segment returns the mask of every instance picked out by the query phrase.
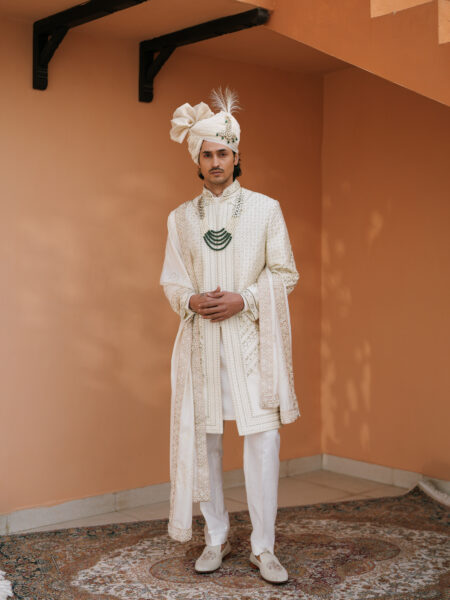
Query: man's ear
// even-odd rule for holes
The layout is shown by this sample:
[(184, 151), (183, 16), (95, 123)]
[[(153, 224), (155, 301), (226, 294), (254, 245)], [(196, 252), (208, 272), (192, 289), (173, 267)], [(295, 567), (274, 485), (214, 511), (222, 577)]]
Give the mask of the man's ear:
[(239, 154), (240, 153), (236, 152), (234, 158), (234, 165), (237, 165), (239, 161)]

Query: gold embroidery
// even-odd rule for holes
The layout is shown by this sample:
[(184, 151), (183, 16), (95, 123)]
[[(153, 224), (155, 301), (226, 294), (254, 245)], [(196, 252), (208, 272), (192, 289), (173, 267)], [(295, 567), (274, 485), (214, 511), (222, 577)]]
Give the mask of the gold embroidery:
[(275, 408), (279, 406), (279, 397), (273, 389), (274, 371), (273, 348), (275, 342), (274, 333), (272, 325), (272, 315), (270, 291), (270, 283), (265, 269), (260, 275), (258, 279), (259, 312), (260, 318), (260, 357), (261, 389), (260, 406), (263, 408)]
[(239, 335), (241, 343), (242, 354), (245, 368), (246, 377), (248, 378), (250, 374), (257, 370), (259, 365), (259, 320), (255, 321), (251, 320), (247, 312), (243, 312), (238, 315), (238, 319)]
[(294, 377), (292, 361), (292, 346), (289, 331), (287, 308), (284, 295), (284, 284), (281, 275), (277, 273), (273, 273), (274, 285), (275, 306), (279, 318), (281, 333), (283, 351), (288, 375), (289, 385), (290, 408), (287, 414), (281, 414), (282, 422), (286, 423), (285, 418), (292, 422), (294, 413), (299, 414), (298, 405), (294, 384)]
[(192, 321), (188, 321), (185, 325), (182, 332), (182, 337), (180, 341), (180, 355), (176, 377), (177, 378), (176, 393), (174, 399), (174, 404), (171, 408), (172, 413), (171, 418), (171, 455), (170, 470), (171, 486), (170, 499), (169, 522), (169, 531), (181, 531), (173, 525), (175, 493), (176, 489), (176, 478), (177, 468), (179, 464), (179, 451), (178, 444), (180, 432), (181, 408), (184, 392), (187, 374), (189, 367), (189, 359), (191, 351), (192, 337)]
[(196, 457), (197, 461), (197, 477), (194, 483), (193, 498), (193, 502), (207, 501), (210, 499), (209, 478), (209, 469), (207, 453), (205, 405), (203, 395), (203, 374), (201, 362), (200, 332), (199, 329), (199, 315), (195, 316), (193, 328), (192, 363), (192, 373), (194, 404), (195, 432)]
[(186, 529), (182, 529), (175, 526), (171, 524), (170, 519), (169, 521), (168, 531), (170, 536), (177, 541), (181, 542), (185, 542), (191, 540), (192, 536), (192, 528)]
[[(205, 418), (205, 407), (203, 393), (205, 375), (203, 366), (199, 315), (195, 313), (192, 322), (192, 342), (190, 353), (192, 368), (192, 377), (194, 409), (195, 438), (197, 475), (194, 482), (193, 501), (209, 501), (209, 469), (207, 456)], [(187, 229), (186, 214), (189, 204), (185, 203), (176, 209), (175, 214), (178, 234), (184, 263), (192, 282), (197, 283), (197, 279), (192, 261), (192, 256), (185, 235)], [(198, 284), (196, 293), (199, 293)]]

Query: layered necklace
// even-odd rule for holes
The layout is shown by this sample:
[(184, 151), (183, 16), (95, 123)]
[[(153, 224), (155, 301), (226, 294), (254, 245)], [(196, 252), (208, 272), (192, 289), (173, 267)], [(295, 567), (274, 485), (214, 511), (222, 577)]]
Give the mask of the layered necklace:
[(243, 192), (241, 187), (239, 196), (227, 225), (219, 230), (208, 229), (207, 226), (205, 216), (205, 200), (203, 194), (200, 198), (198, 204), (198, 211), (201, 221), (202, 236), (206, 244), (213, 250), (219, 251), (225, 249), (231, 241), (236, 225), (238, 219), (242, 211)]

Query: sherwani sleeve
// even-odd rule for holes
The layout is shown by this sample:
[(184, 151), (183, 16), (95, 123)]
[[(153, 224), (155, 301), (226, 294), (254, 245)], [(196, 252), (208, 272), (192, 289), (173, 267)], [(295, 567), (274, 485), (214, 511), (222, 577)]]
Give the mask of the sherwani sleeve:
[[(287, 294), (290, 294), (297, 284), (299, 277), (294, 258), (287, 228), (279, 202), (276, 199), (269, 220), (267, 231), (266, 246), (266, 264), (272, 272), (279, 273), (285, 286)], [(254, 282), (248, 287), (241, 291), (240, 293), (244, 299), (244, 307), (240, 313), (246, 313), (252, 320), (257, 320), (259, 317), (258, 283)]]
[(191, 296), (196, 293), (193, 287), (183, 262), (181, 252), (181, 248), (176, 227), (174, 210), (169, 215), (167, 222), (168, 233), (166, 245), (164, 262), (160, 279), (160, 283), (163, 287), (164, 293), (168, 300), (173, 310), (179, 315), (181, 319), (186, 321), (194, 316), (196, 313), (189, 308), (189, 301)]

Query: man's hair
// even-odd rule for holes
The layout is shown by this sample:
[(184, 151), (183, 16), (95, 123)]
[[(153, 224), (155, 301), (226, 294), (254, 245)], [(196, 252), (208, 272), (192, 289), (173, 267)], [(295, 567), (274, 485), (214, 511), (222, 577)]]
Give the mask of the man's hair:
[[(239, 155), (239, 160), (237, 165), (234, 165), (233, 176), (233, 181), (237, 178), (242, 174), (242, 171), (240, 163), (241, 162), (241, 158)], [(203, 180), (204, 179), (199, 166), (198, 173), (199, 178)], [(233, 158), (236, 154), (233, 150)]]

